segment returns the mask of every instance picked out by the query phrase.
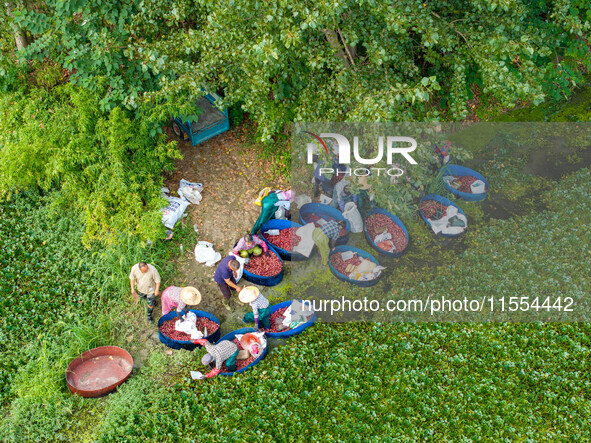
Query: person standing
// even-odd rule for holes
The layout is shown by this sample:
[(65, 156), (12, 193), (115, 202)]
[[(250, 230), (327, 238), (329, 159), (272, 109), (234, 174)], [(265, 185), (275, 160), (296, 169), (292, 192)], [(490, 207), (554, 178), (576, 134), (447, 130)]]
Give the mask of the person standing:
[(223, 302), (224, 306), (227, 310), (232, 310), (227, 304), (225, 300), (230, 300), (231, 298), (231, 291), (234, 290), (239, 292), (243, 289), (236, 284), (236, 278), (237, 272), (240, 268), (240, 263), (236, 260), (234, 256), (230, 255), (223, 259), (218, 265), (214, 274), (214, 281), (217, 283), (224, 298)]
[(343, 220), (336, 221), (330, 220), (319, 228), (315, 228), (312, 234), (312, 239), (317, 246), (321, 255), (321, 265), (325, 267), (328, 263), (328, 257), (331, 250), (333, 250), (339, 237), (341, 227), (345, 228), (347, 223)]
[(367, 176), (357, 176), (356, 179), (356, 184), (359, 190), (357, 206), (360, 213), (364, 219), (369, 211), (375, 206), (373, 199), (371, 187), (368, 182)]
[(262, 199), (261, 204), (261, 212), (251, 231), (252, 234), (256, 234), (259, 230), (262, 225), (271, 219), (272, 219), (279, 206), (278, 201), (287, 202), (291, 201), (293, 194), (291, 190), (285, 191), (276, 191), (268, 195)]
[(152, 316), (153, 310), (156, 304), (155, 299), (159, 295), (159, 291), (161, 279), (157, 269), (152, 265), (142, 261), (134, 265), (131, 269), (129, 276), (131, 288), (131, 293), (137, 303), (140, 297), (147, 301), (147, 308), (146, 312), (148, 321), (152, 322)]
[(338, 193), (337, 202), (338, 207), (341, 212), (344, 212), (345, 207), (347, 203), (352, 202), (356, 205), (358, 204), (358, 194), (352, 194), (351, 189), (351, 185), (346, 181), (342, 181), (335, 186), (335, 190), (342, 182), (343, 184), (342, 189), (340, 193)]

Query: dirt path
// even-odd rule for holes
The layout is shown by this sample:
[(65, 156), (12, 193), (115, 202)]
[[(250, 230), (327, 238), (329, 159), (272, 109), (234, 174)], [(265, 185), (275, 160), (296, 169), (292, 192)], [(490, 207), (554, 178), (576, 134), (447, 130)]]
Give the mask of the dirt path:
[[(266, 186), (276, 189), (287, 187), (285, 180), (272, 174), (272, 162), (261, 160), (259, 148), (245, 143), (247, 127), (242, 125), (194, 147), (187, 141), (179, 142), (179, 148), (184, 158), (176, 162), (176, 169), (174, 173), (165, 176), (165, 184), (175, 195), (181, 178), (194, 182), (202, 183), (204, 187), (203, 198), (200, 205), (190, 205), (187, 210), (192, 224), (196, 225), (199, 231), (199, 239), (213, 243), (215, 248), (225, 257), (238, 239), (250, 230), (260, 214), (260, 207), (254, 204), (260, 190)], [(182, 245), (185, 253), (177, 262), (181, 281), (170, 282), (175, 285), (193, 285), (201, 291), (203, 297), (199, 309), (210, 312), (229, 321), (231, 317), (238, 319), (246, 310), (238, 303), (233, 304), (235, 308), (231, 315), (221, 304), (221, 294), (217, 286), (212, 280), (215, 267), (210, 268), (195, 261), (193, 253), (195, 245)]]

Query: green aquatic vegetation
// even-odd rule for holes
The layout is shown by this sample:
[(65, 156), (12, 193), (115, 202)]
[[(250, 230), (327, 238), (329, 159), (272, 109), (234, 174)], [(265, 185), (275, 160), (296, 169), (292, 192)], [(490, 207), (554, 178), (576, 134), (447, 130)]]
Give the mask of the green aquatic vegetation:
[(401, 440), (516, 439), (562, 438), (566, 435), (583, 439), (589, 436), (589, 374), (585, 367), (591, 344), (588, 325), (422, 324), (357, 323), (342, 325), (317, 325), (271, 352), (266, 359), (242, 377), (220, 378), (204, 383), (186, 378), (169, 390), (154, 390), (151, 396), (141, 389), (136, 396), (127, 395), (124, 406), (108, 408), (104, 422), (118, 425), (101, 428), (101, 441), (176, 440), (184, 437), (204, 441), (222, 437), (225, 441), (274, 440), (296, 441), (320, 439), (324, 441), (365, 441), (368, 434)]
[[(0, 314), (0, 402), (5, 408), (6, 419), (0, 427), (0, 439), (4, 441), (43, 441), (61, 439), (71, 440), (67, 431), (71, 426), (72, 417), (81, 407), (70, 394), (64, 382), (64, 371), (70, 361), (82, 352), (97, 346), (112, 344), (127, 347), (130, 302), (128, 274), (130, 266), (141, 258), (158, 264), (170, 262), (178, 252), (178, 245), (156, 241), (151, 247), (130, 237), (121, 237), (117, 244), (108, 248), (95, 244), (89, 250), (82, 245), (85, 226), (76, 213), (59, 211), (59, 192), (44, 196), (31, 192), (16, 195), (12, 200), (0, 203), (0, 249), (7, 253), (0, 255)], [(179, 223), (177, 235), (179, 241), (194, 240), (193, 228)], [(163, 278), (169, 278), (175, 270), (171, 264), (160, 268)]]
[[(575, 316), (581, 320), (589, 316), (588, 307), (584, 299), (585, 289), (591, 285), (591, 279), (586, 259), (588, 255), (587, 246), (591, 241), (591, 237), (584, 221), (591, 208), (591, 170), (583, 169), (560, 182), (556, 187), (544, 194), (544, 202), (551, 209), (505, 220), (490, 220), (486, 225), (475, 231), (468, 231), (465, 235), (466, 249), (457, 260), (445, 267), (445, 271), (430, 281), (421, 283), (421, 293), (450, 294), (458, 298), (476, 298), (492, 296), (500, 297), (510, 295), (535, 297), (540, 296), (571, 296), (580, 304)], [(414, 286), (410, 285), (399, 293), (407, 298), (411, 296)]]
[(0, 292), (5, 295), (0, 302), (0, 330), (2, 334), (0, 358), (0, 369), (6, 375), (1, 382), (1, 398), (3, 403), (11, 396), (10, 388), (17, 369), (28, 360), (22, 351), (23, 344), (31, 343), (38, 339), (40, 333), (53, 327), (57, 322), (90, 312), (102, 303), (100, 275), (94, 275), (93, 267), (97, 258), (80, 244), (84, 229), (82, 224), (74, 217), (60, 217), (47, 213), (48, 208), (37, 210), (37, 205), (43, 200), (37, 196), (29, 195), (0, 205), (0, 243), (6, 254), (2, 256), (2, 266), (0, 270)]

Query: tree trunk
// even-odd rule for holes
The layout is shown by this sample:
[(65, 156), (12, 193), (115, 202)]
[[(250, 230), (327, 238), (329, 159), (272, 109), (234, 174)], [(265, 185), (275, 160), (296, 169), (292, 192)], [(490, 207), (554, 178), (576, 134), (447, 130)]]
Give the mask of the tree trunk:
[(16, 43), (18, 52), (26, 48), (29, 44), (27, 36), (25, 31), (22, 30), (15, 27), (13, 27), (14, 31), (14, 36)]
[[(18, 52), (25, 49), (30, 43), (27, 37), (26, 30), (19, 29), (14, 23), (12, 24), (13, 32)], [(8, 15), (14, 18), (14, 16), (12, 12), (14, 8), (14, 4), (11, 2), (6, 3)]]
[(332, 48), (336, 51), (336, 55), (343, 60), (346, 68), (350, 66), (349, 60), (339, 39), (337, 32), (333, 30), (329, 29), (323, 29), (323, 32), (328, 42)]

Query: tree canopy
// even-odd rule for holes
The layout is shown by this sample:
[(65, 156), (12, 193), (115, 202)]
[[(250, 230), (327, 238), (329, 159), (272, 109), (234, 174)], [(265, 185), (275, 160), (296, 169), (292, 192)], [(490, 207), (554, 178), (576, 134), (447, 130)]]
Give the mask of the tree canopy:
[[(288, 124), (295, 121), (414, 121), (453, 120), (465, 117), (476, 92), (509, 108), (521, 102), (536, 103), (569, 95), (590, 68), (589, 32), (591, 25), (591, 0), (452, 0), (379, 2), (370, 0), (229, 1), (213, 0), (11, 0), (3, 12), (0, 34), (0, 88), (11, 95), (3, 98), (0, 171), (4, 191), (36, 184), (66, 183), (67, 171), (81, 171), (105, 161), (113, 152), (110, 147), (125, 142), (128, 151), (140, 157), (154, 150), (159, 160), (149, 166), (155, 177), (175, 155), (172, 148), (164, 148), (160, 125), (203, 92), (220, 92), (225, 106), (242, 108), (255, 121), (261, 141), (285, 132)], [(43, 133), (30, 134), (31, 115), (17, 115), (9, 108), (32, 99), (44, 101), (43, 93), (63, 103), (70, 101), (71, 121), (58, 123), (77, 127), (57, 135), (49, 141)], [(78, 96), (90, 97), (99, 135), (90, 139), (74, 102)], [(75, 163), (60, 157), (70, 156), (69, 143), (76, 145), (96, 144), (100, 151)], [(108, 137), (109, 131), (127, 131), (138, 125), (143, 131), (116, 140)], [(151, 200), (155, 209), (157, 200), (139, 192), (133, 199), (140, 206)], [(58, 117), (49, 114), (54, 105), (43, 105), (46, 126)], [(110, 212), (124, 206), (124, 201), (111, 194)], [(39, 160), (50, 155), (54, 160), (48, 165)], [(138, 220), (126, 220), (127, 226), (137, 226)], [(112, 129), (123, 121), (128, 128)], [(69, 83), (72, 89), (58, 89)]]
[(323, 120), (388, 121), (465, 117), (472, 84), (480, 85), (481, 91), (509, 106), (518, 101), (542, 102), (548, 95), (565, 94), (581, 80), (580, 68), (588, 69), (591, 62), (588, 45), (591, 3), (585, 0), (526, 1), (514, 0), (430, 1), (422, 3), (408, 0), (390, 3), (365, 0), (327, 1), (275, 1), (133, 0), (100, 2), (91, 0), (45, 0), (41, 2), (13, 3), (13, 12), (7, 27), (27, 30), (32, 43), (17, 54), (22, 60), (50, 58), (72, 72), (72, 80), (93, 91), (101, 80), (109, 86), (100, 103), (105, 110), (121, 104), (131, 109), (147, 97), (157, 96), (169, 99), (201, 94), (202, 88), (224, 91), (227, 104), (239, 104), (256, 119), (263, 139), (282, 131), (284, 125), (294, 120), (307, 121)]

